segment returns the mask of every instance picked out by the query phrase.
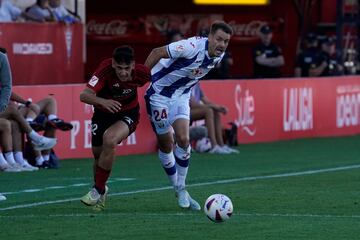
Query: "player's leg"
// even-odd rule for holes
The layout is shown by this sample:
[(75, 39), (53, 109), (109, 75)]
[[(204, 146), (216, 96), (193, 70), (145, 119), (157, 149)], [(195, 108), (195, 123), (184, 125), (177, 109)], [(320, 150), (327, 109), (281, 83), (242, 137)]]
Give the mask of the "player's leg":
[(168, 99), (162, 96), (156, 95), (152, 95), (151, 97), (145, 96), (146, 107), (149, 118), (150, 118), (152, 127), (157, 136), (158, 148), (159, 146), (158, 155), (159, 159), (162, 166), (172, 186), (176, 189), (177, 183), (177, 173), (175, 164), (175, 160), (173, 152), (173, 146), (174, 142), (172, 130), (169, 121), (169, 106), (171, 106)]
[(190, 161), (191, 149), (189, 138), (189, 121), (190, 115), (189, 100), (186, 96), (177, 100), (170, 112), (170, 120), (175, 133), (176, 143), (174, 154), (176, 162), (176, 166), (178, 177), (177, 186), (177, 190), (178, 202), (179, 206), (185, 208), (189, 207), (193, 210), (200, 210), (201, 208), (199, 204), (195, 200), (191, 198), (187, 191), (185, 189), (186, 184), (185, 184)]

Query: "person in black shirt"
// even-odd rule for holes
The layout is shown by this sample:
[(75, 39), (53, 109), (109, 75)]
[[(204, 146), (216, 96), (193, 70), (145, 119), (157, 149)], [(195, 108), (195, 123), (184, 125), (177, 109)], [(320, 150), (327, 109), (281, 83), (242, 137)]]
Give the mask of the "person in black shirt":
[(321, 71), (321, 72), (320, 76), (335, 76), (342, 75), (343, 71), (343, 67), (339, 63), (336, 57), (335, 43), (335, 39), (332, 37), (323, 36), (319, 41), (320, 43), (320, 48), (321, 60), (320, 64), (324, 61), (327, 63), (323, 65), (326, 67)]
[(320, 76), (322, 72), (327, 66), (327, 62), (325, 61), (321, 52), (318, 48), (318, 42), (317, 37), (314, 33), (310, 33), (306, 35), (305, 44), (305, 49), (298, 55), (296, 63), (295, 73), (295, 77), (315, 77)]
[(254, 78), (277, 78), (281, 77), (280, 67), (284, 65), (285, 61), (280, 48), (272, 42), (272, 36), (273, 38), (272, 29), (267, 25), (263, 25), (260, 29), (259, 35), (261, 40), (261, 43), (253, 49)]

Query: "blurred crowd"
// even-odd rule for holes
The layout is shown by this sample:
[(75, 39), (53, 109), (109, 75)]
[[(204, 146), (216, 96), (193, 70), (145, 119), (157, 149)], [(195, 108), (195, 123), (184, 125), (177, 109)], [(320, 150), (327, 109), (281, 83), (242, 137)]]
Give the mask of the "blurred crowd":
[(0, 22), (28, 22), (26, 21), (35, 22), (58, 22), (73, 23), (78, 22), (82, 19), (75, 13), (66, 8), (61, 2), (61, 0), (22, 0), (22, 4), (29, 4), (22, 8), (14, 4), (14, 1), (8, 0), (0, 0)]

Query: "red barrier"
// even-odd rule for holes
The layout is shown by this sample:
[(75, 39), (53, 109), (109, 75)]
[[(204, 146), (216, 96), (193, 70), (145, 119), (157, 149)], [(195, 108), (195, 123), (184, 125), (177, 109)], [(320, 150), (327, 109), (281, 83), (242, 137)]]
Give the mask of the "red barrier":
[[(351, 135), (360, 133), (360, 77), (340, 77), (338, 78), (292, 79), (276, 80), (257, 80), (241, 81), (237, 80), (217, 81), (202, 81), (201, 85), (206, 95), (215, 102), (228, 106), (230, 112), (222, 118), (224, 125), (231, 121), (239, 125), (238, 137), (239, 143), (250, 143), (309, 137)], [(91, 157), (91, 145), (90, 120), (92, 113), (92, 107), (79, 102), (79, 94), (85, 85), (48, 85), (46, 86), (21, 86), (15, 87), (15, 91), (25, 97), (32, 98), (35, 102), (50, 93), (58, 100), (58, 115), (68, 121), (72, 121), (75, 127), (71, 132), (58, 132), (58, 144), (55, 149), (61, 158), (76, 158)], [(141, 107), (141, 119), (137, 131), (116, 150), (119, 155), (155, 152), (156, 148), (156, 141), (147, 118), (144, 102), (142, 96), (146, 88), (142, 88), (139, 94)]]
[(75, 24), (69, 25), (53, 23), (0, 23), (0, 30), (1, 35), (0, 42), (0, 46), (7, 48), (10, 63), (12, 68), (13, 80), (14, 85), (26, 85), (53, 84), (78, 83), (83, 82), (84, 76), (83, 49), (83, 26), (80, 24)]

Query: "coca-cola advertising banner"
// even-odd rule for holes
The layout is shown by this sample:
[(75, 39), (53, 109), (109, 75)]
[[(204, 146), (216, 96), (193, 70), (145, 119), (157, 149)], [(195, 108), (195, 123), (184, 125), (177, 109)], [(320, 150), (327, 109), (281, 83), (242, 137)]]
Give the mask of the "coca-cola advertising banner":
[(0, 46), (7, 49), (8, 56), (12, 70), (13, 78), (13, 84), (18, 85), (43, 84), (60, 84), (78, 82), (83, 82), (84, 75), (83, 46), (83, 24), (73, 24), (69, 25), (54, 23), (0, 23)]
[[(214, 102), (229, 107), (229, 112), (222, 119), (224, 127), (229, 127), (228, 122), (234, 122), (238, 127), (238, 140), (241, 144), (292, 139), (296, 138), (334, 136), (360, 134), (360, 79), (356, 77), (340, 77), (334, 78), (285, 79), (281, 80), (251, 80), (201, 81), (201, 87), (208, 98)], [(55, 150), (61, 158), (80, 158), (91, 157), (91, 125), (92, 107), (80, 102), (79, 95), (85, 85), (69, 85), (59, 86), (50, 85), (46, 86), (19, 86), (14, 89), (18, 94), (36, 101), (51, 93), (58, 101), (58, 116), (73, 123), (74, 127), (70, 132), (57, 132), (58, 142)], [(139, 93), (141, 109), (141, 116), (140, 123), (136, 131), (118, 147), (117, 154), (121, 155), (156, 152), (156, 139), (148, 120), (143, 99), (145, 88), (141, 88)]]
[(180, 31), (186, 37), (198, 35), (209, 30), (211, 23), (215, 20), (223, 20), (229, 23), (234, 28), (234, 35), (231, 41), (252, 41), (258, 39), (257, 35), (259, 30), (263, 25), (267, 24), (271, 25), (274, 31), (277, 37), (283, 36), (283, 31), (284, 19), (280, 18), (274, 20), (268, 16), (248, 14), (249, 15), (225, 14), (164, 14), (152, 15), (148, 14), (135, 17), (133, 15), (109, 16), (91, 16), (87, 23), (86, 29), (88, 38), (92, 40), (113, 40), (117, 38), (124, 39), (135, 42), (157, 42), (164, 43), (164, 38), (167, 32), (174, 30)]

